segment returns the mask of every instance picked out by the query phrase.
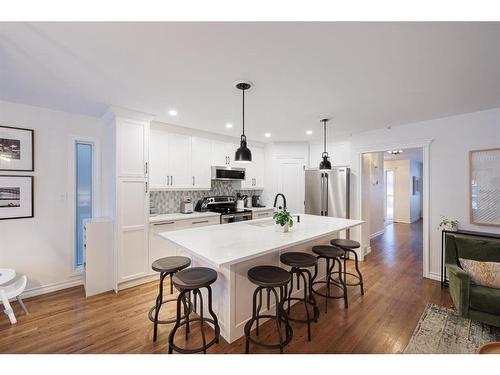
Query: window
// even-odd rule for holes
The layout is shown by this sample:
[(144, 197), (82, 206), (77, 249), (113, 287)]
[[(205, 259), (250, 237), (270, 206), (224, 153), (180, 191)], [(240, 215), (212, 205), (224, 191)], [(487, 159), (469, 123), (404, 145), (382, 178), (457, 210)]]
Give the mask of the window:
[(84, 220), (92, 217), (92, 205), (93, 201), (92, 186), (93, 145), (89, 143), (80, 142), (76, 141), (76, 170), (75, 193), (75, 248), (75, 267), (78, 268), (82, 267), (84, 262), (84, 239), (83, 230)]

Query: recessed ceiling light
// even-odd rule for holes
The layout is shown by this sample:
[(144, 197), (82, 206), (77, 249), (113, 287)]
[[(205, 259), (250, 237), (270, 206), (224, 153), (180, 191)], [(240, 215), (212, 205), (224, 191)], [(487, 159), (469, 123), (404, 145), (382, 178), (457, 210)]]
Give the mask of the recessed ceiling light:
[(270, 136), (271, 138), (271, 133), (265, 133), (265, 135), (264, 133), (265, 137), (269, 138)]
[(226, 123), (225, 127), (228, 129), (230, 129), (234, 126), (230, 123)]
[(172, 109), (168, 111), (169, 115), (173, 116), (177, 116), (178, 112), (176, 110)]
[(312, 130), (308, 130), (307, 129), (306, 134), (309, 135), (313, 134), (313, 131)]

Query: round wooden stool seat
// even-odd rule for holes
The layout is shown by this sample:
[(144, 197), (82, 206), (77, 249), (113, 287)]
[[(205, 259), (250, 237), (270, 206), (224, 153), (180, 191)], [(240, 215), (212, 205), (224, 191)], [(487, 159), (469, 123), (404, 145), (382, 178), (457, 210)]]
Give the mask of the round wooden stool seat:
[(345, 255), (345, 251), (337, 247), (328, 245), (320, 245), (316, 246), (312, 246), (312, 252), (320, 256), (330, 258), (340, 258), (344, 256)]
[(170, 256), (155, 260), (152, 264), (152, 269), (158, 272), (173, 273), (184, 269), (190, 266), (191, 262), (190, 258), (182, 256)]
[(286, 285), (290, 281), (291, 277), (288, 271), (282, 268), (276, 266), (268, 265), (264, 265), (262, 266), (257, 266), (250, 269), (247, 274), (250, 281), (256, 285), (268, 288), (278, 287)]
[(360, 247), (360, 243), (359, 242), (347, 239), (333, 239), (330, 241), (331, 245), (336, 246), (343, 248), (350, 249), (355, 249)]
[(300, 252), (290, 252), (281, 254), (280, 258), (280, 262), (288, 266), (295, 267), (310, 267), (314, 266), (317, 262), (317, 258), (311, 254)]
[(174, 284), (177, 288), (184, 289), (193, 289), (202, 288), (210, 285), (216, 281), (218, 276), (216, 271), (212, 269), (204, 267), (192, 267), (178, 272), (173, 276), (172, 280)]

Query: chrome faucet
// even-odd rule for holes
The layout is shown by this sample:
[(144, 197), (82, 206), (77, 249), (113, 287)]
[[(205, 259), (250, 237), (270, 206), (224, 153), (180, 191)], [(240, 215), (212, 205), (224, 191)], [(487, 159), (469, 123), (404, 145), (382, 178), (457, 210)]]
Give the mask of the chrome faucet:
[[(279, 193), (277, 194), (276, 194), (273, 206), (274, 208), (278, 207), (277, 208), (281, 210), (282, 208), (285, 209), (286, 209), (286, 199), (284, 195), (285, 194)], [(281, 196), (283, 200), (283, 207), (279, 206), (277, 207), (277, 201), (279, 196)]]

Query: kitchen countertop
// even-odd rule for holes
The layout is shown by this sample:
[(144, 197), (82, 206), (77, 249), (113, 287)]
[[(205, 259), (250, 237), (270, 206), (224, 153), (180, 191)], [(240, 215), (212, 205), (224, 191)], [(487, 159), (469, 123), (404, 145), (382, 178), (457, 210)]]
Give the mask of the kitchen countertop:
[(190, 214), (179, 213), (163, 214), (159, 214), (154, 216), (150, 216), (149, 223), (154, 223), (166, 221), (174, 221), (188, 219), (208, 217), (213, 217), (220, 216), (220, 213), (208, 212), (194, 212)]
[(178, 231), (158, 233), (160, 236), (180, 246), (193, 255), (199, 257), (215, 267), (222, 267), (234, 264), (285, 248), (304, 243), (362, 224), (363, 221), (312, 215), (300, 214), (300, 223), (295, 222), (291, 230), (287, 233), (276, 231), (273, 219), (269, 218), (225, 224), (225, 225), (195, 228)]

